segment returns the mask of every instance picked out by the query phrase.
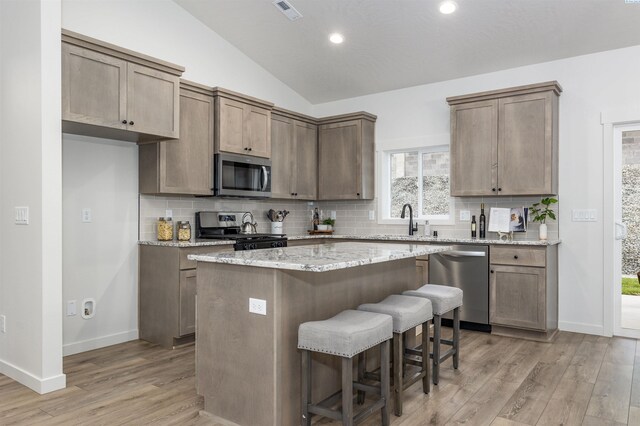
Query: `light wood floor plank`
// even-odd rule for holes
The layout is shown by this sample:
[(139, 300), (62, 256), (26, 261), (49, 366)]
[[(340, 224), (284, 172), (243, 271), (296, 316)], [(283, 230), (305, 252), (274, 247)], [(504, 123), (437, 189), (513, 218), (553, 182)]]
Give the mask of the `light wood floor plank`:
[[(456, 425), (501, 426), (543, 425), (640, 425), (640, 349), (635, 340), (592, 336), (561, 332), (554, 343), (541, 343), (495, 336), (476, 332), (462, 331), (460, 369), (453, 370), (450, 359), (442, 365), (440, 385), (432, 387), (430, 395), (424, 395), (419, 382), (405, 392), (404, 416), (390, 418), (393, 426)], [(44, 395), (40, 395), (0, 374), (0, 425), (143, 425), (228, 426), (198, 413), (203, 409), (203, 398), (195, 393), (195, 347), (191, 345), (172, 350), (166, 350), (150, 343), (136, 341), (66, 357), (63, 364), (69, 385), (66, 389)], [(379, 415), (373, 415), (362, 426), (379, 425)], [(317, 425), (337, 425), (341, 423), (322, 420)], [(449, 336), (451, 331), (445, 327), (444, 335)]]

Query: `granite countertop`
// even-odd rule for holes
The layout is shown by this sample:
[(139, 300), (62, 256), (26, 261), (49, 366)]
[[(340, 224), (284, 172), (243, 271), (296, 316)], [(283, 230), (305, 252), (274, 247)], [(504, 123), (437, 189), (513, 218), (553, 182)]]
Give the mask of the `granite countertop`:
[(408, 236), (410, 235), (330, 235), (324, 235), (320, 234), (318, 235), (287, 236), (288, 240), (321, 239), (339, 239), (362, 240), (387, 241), (416, 242), (439, 243), (476, 244), (492, 244), (513, 245), (546, 246), (561, 244), (561, 240), (521, 240), (507, 241), (495, 239), (448, 238), (444, 237), (437, 237), (437, 238), (418, 235)]
[[(547, 246), (560, 244), (561, 240), (524, 240), (506, 241), (495, 239), (448, 238), (442, 237), (435, 238), (417, 235), (412, 236), (406, 235), (325, 235), (320, 234), (318, 235), (299, 235), (287, 236), (287, 240), (324, 239), (342, 239), (372, 241), (388, 241), (409, 242), (432, 243), (480, 244), (513, 245), (536, 246)], [(175, 241), (161, 241), (149, 240), (147, 241), (138, 241), (138, 245), (146, 245), (170, 247), (180, 247), (184, 248), (193, 247), (215, 246), (224, 245), (232, 245), (235, 241), (225, 240), (192, 240), (187, 242)]]
[(196, 261), (251, 266), (269, 268), (316, 272), (322, 272), (348, 268), (383, 262), (432, 254), (449, 250), (449, 246), (418, 245), (406, 243), (381, 245), (373, 243), (357, 242), (339, 242), (337, 243), (319, 244), (303, 246), (256, 250), (214, 253), (202, 255), (189, 255), (188, 259)]

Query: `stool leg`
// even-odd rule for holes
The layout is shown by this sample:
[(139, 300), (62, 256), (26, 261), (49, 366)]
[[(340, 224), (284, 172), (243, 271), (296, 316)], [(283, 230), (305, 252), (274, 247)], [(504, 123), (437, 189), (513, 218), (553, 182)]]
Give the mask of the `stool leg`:
[(311, 426), (311, 419), (308, 410), (308, 406), (311, 402), (311, 353), (306, 350), (302, 350), (302, 366), (301, 377), (302, 411), (302, 419), (301, 424), (304, 426)]
[(394, 398), (395, 404), (394, 413), (397, 417), (402, 415), (403, 381), (404, 350), (403, 337), (403, 333), (393, 333), (393, 356), (394, 360), (393, 365), (393, 376)]
[(381, 371), (381, 394), (385, 402), (381, 410), (382, 426), (389, 426), (389, 413), (388, 409), (390, 398), (389, 355), (389, 340), (385, 340), (380, 346)]
[(434, 328), (433, 351), (433, 384), (438, 386), (439, 376), (440, 352), (441, 326), (441, 319), (440, 315), (434, 315)]
[(453, 365), (454, 369), (458, 369), (459, 361), (459, 346), (460, 330), (459, 307), (454, 309), (453, 316), (454, 317), (453, 324), (453, 346), (454, 350), (453, 359)]
[[(359, 353), (358, 356), (358, 382), (363, 382), (365, 377), (366, 371), (366, 351)], [(364, 404), (365, 398), (365, 392), (361, 390), (357, 390), (357, 404), (360, 405)]]
[(430, 352), (429, 347), (429, 325), (430, 321), (426, 321), (422, 326), (422, 371), (426, 373), (422, 380), (423, 388), (423, 392), (427, 395), (430, 391), (430, 363), (429, 356)]
[(353, 426), (353, 358), (347, 358), (343, 357), (342, 360), (342, 422), (343, 426)]

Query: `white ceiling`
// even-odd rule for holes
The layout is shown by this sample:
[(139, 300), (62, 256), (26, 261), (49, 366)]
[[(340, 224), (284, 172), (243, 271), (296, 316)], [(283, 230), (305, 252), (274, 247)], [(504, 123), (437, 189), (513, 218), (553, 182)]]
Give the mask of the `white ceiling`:
[[(623, 0), (456, 0), (460, 7), (452, 16), (438, 13), (438, 0), (289, 0), (304, 17), (291, 22), (268, 0), (173, 0), (313, 104), (408, 87), (574, 56), (640, 44), (640, 3), (627, 3)], [(339, 46), (328, 42), (328, 34), (337, 31), (343, 33), (346, 41)]]

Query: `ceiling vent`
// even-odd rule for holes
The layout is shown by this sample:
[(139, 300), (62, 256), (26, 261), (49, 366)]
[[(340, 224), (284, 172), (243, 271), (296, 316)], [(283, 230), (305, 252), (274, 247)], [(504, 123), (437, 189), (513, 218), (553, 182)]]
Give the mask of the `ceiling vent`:
[(289, 20), (294, 21), (303, 17), (287, 0), (276, 0), (272, 2), (280, 12), (281, 11)]

